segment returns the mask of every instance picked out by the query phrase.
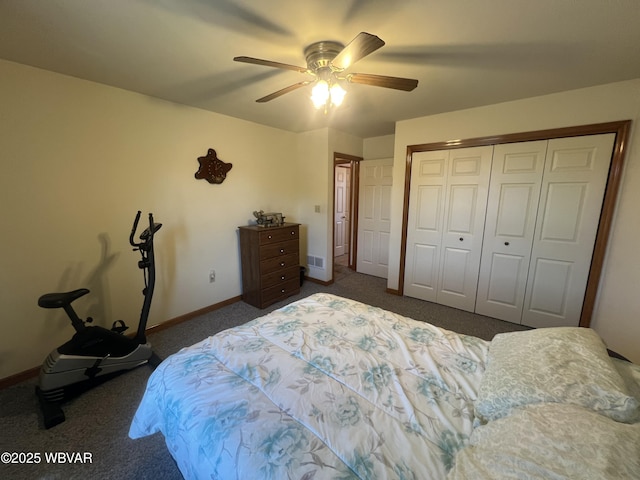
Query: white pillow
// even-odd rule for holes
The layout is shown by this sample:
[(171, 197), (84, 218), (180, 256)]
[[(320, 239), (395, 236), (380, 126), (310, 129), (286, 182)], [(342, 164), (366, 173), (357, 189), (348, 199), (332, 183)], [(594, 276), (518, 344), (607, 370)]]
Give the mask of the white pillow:
[(472, 432), (468, 445), (458, 452), (448, 476), (448, 480), (538, 479), (626, 479), (637, 478), (640, 473), (640, 423), (632, 425), (616, 422), (602, 415), (575, 405), (547, 403), (528, 406), (514, 410), (510, 416), (479, 426)]
[(487, 366), (481, 382), (475, 407), (476, 416), (483, 423), (506, 416), (515, 407), (545, 402), (566, 403), (582, 406), (618, 421), (631, 423), (640, 416), (640, 406), (638, 400), (631, 396), (622, 378), (615, 368), (600, 337), (592, 329), (576, 327), (557, 327), (499, 334), (495, 336), (489, 347)]

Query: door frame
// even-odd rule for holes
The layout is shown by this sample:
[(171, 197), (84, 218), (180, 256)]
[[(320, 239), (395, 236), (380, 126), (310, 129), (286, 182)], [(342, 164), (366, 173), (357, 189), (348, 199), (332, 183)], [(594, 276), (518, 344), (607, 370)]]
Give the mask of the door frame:
[(358, 207), (359, 178), (360, 162), (364, 160), (362, 157), (336, 152), (334, 152), (333, 159), (333, 167), (332, 190), (333, 194), (332, 201), (332, 222), (331, 251), (332, 271), (330, 283), (333, 283), (335, 276), (335, 269), (334, 265), (335, 259), (335, 197), (336, 184), (335, 179), (336, 169), (341, 165), (349, 164), (351, 169), (350, 182), (349, 215), (350, 219), (349, 226), (349, 255), (348, 268), (356, 271), (357, 247)]
[(416, 152), (451, 149), (500, 144), (608, 133), (616, 133), (607, 183), (590, 268), (579, 325), (583, 327), (589, 327), (593, 313), (615, 209), (631, 127), (632, 120), (619, 121), (518, 133), (430, 143), (429, 144), (407, 145), (404, 192), (400, 259), (398, 285), (398, 291), (392, 292), (403, 296), (406, 255), (410, 184), (411, 180), (412, 154)]

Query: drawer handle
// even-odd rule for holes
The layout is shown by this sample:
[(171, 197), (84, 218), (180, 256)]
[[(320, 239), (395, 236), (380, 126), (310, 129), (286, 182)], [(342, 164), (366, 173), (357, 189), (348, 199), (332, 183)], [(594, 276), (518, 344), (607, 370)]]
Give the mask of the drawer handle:
[(282, 277), (281, 275), (281, 280), (285, 280), (286, 276), (284, 274)]
[(291, 235), (295, 235), (295, 231), (291, 231), (291, 233), (290, 231)]
[(280, 251), (280, 253), (284, 253), (285, 252), (284, 248), (281, 248)]
[(268, 235), (268, 239), (272, 239), (272, 235)]
[(511, 244), (508, 242), (509, 241), (505, 242), (504, 243), (505, 246), (509, 246)]
[(285, 289), (283, 289), (282, 288), (281, 293), (285, 293)]
[(280, 265), (282, 267), (286, 266), (285, 265), (285, 262), (281, 262)]

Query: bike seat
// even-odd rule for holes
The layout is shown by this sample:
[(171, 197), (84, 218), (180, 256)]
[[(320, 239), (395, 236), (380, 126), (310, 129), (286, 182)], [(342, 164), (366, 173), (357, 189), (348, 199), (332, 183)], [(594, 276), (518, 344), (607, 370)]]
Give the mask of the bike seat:
[(85, 288), (81, 288), (73, 291), (56, 293), (51, 293), (43, 295), (38, 299), (38, 305), (43, 308), (62, 308), (79, 298), (89, 293), (91, 291)]

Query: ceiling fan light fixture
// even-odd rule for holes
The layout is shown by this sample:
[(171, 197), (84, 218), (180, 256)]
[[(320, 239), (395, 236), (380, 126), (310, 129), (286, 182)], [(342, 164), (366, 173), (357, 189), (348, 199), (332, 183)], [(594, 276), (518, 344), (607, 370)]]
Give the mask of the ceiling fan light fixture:
[(332, 104), (339, 107), (342, 103), (346, 94), (346, 92), (338, 83), (334, 83), (330, 88), (330, 99)]
[(328, 82), (322, 79), (318, 79), (312, 89), (311, 99), (316, 109), (325, 108), (325, 112), (330, 106), (340, 106), (344, 99), (346, 92), (338, 83), (332, 82)]
[(312, 89), (311, 99), (314, 105), (317, 109), (321, 108), (326, 105), (329, 100), (330, 96), (330, 91), (328, 83), (324, 80), (318, 80)]

